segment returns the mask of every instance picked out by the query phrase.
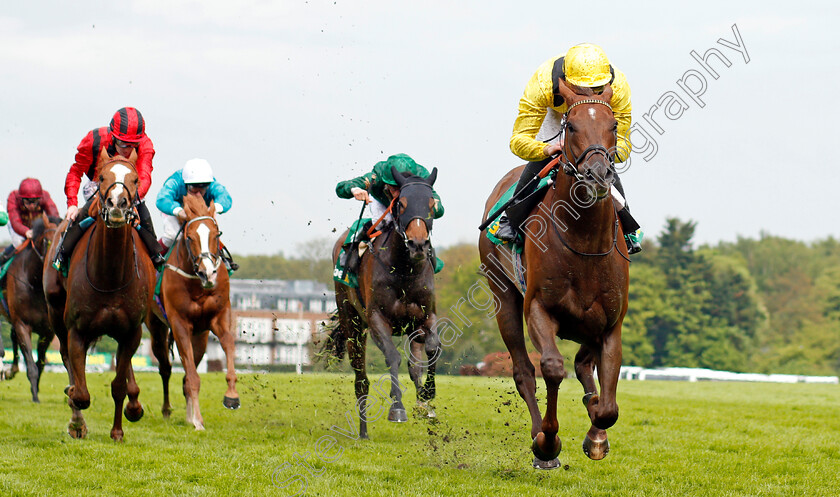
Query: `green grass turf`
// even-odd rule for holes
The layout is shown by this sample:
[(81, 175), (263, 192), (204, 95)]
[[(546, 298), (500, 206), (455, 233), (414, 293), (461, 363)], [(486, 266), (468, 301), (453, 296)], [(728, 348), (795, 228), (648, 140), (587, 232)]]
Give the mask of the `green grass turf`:
[[(604, 461), (588, 461), (580, 446), (588, 424), (581, 400), (581, 386), (569, 379), (560, 387), (561, 468), (551, 471), (532, 470), (527, 411), (510, 378), (438, 377), (437, 420), (421, 419), (410, 413), (407, 424), (390, 423), (383, 417), (369, 424), (371, 441), (354, 441), (330, 430), (332, 424), (347, 430), (346, 412), (353, 416), (352, 376), (341, 374), (240, 374), (241, 410), (229, 412), (221, 405), (225, 387), (223, 374), (202, 374), (201, 405), (207, 431), (197, 432), (184, 422), (184, 399), (180, 392), (181, 375), (172, 375), (173, 418), (165, 421), (160, 414), (161, 388), (157, 374), (137, 374), (146, 416), (136, 424), (124, 421), (125, 441), (117, 445), (108, 438), (114, 410), (109, 388), (113, 374), (88, 374), (93, 404), (85, 413), (90, 432), (86, 440), (73, 440), (65, 433), (70, 414), (62, 390), (67, 381), (65, 374), (44, 374), (40, 405), (31, 404), (25, 374), (0, 384), (0, 489), (3, 495), (104, 495), (159, 496), (295, 495), (306, 483), (305, 496), (335, 496), (562, 495), (583, 496), (840, 496), (840, 388), (836, 385), (653, 382), (620, 382), (619, 391), (620, 418), (610, 431), (611, 452)], [(406, 375), (400, 380), (410, 387), (404, 397), (410, 410), (416, 395)], [(336, 440), (334, 447), (320, 446), (327, 463), (316, 458), (319, 440), (326, 445), (329, 434)], [(541, 380), (537, 388), (542, 403), (545, 390)]]

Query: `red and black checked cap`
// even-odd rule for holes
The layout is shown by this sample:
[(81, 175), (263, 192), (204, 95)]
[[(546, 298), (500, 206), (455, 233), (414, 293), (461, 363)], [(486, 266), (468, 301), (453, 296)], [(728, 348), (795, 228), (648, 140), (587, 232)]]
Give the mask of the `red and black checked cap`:
[(116, 139), (126, 142), (135, 143), (141, 141), (145, 135), (145, 122), (141, 113), (136, 109), (132, 107), (126, 107), (118, 110), (114, 115), (110, 123), (110, 131)]

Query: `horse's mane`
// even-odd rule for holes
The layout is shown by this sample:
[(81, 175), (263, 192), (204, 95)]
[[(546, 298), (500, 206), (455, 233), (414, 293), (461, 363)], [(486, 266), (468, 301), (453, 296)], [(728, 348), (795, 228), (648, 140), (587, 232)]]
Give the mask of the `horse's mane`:
[[(35, 239), (41, 236), (45, 231), (47, 229), (45, 225), (42, 217), (37, 217), (33, 222), (31, 227), (32, 231), (32, 238)], [(51, 224), (57, 225), (61, 222), (61, 218), (50, 216), (48, 218)]]
[(209, 205), (206, 204), (202, 196), (188, 194), (183, 197), (183, 206), (189, 217), (193, 217), (210, 215)]

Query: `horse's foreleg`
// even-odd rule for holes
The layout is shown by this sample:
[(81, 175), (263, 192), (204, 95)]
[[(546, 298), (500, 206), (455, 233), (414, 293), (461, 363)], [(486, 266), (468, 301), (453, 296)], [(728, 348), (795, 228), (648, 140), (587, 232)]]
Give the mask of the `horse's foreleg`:
[[(436, 395), (435, 378), (436, 364), (439, 359), (442, 352), (441, 342), (437, 332), (436, 323), (436, 316), (432, 313), (426, 323), (426, 338), (424, 343), (427, 361), (428, 366), (426, 380), (423, 388), (426, 400), (430, 400), (434, 399)], [(434, 417), (434, 411), (429, 412), (429, 417)]]
[(583, 402), (584, 406), (588, 405), (591, 398), (598, 395), (598, 391), (594, 376), (595, 362), (595, 355), (593, 350), (586, 345), (582, 345), (575, 357), (575, 369), (576, 377), (583, 387), (584, 393)]
[(391, 380), (390, 398), (393, 400), (389, 411), (388, 420), (394, 422), (407, 422), (407, 416), (405, 408), (402, 402), (402, 391), (399, 387), (398, 373), (401, 360), (401, 356), (393, 342), (391, 325), (377, 312), (373, 312), (369, 320), (370, 334), (375, 343), (385, 356), (387, 365), (389, 369)]
[(171, 362), (169, 354), (169, 328), (154, 316), (152, 316), (147, 324), (150, 330), (152, 341), (152, 351), (158, 362), (159, 366), (159, 374), (161, 378), (163, 389), (163, 403), (161, 411), (164, 418), (167, 419), (170, 417), (172, 410), (169, 397), (169, 382), (171, 375)]
[(45, 330), (44, 329), (44, 334), (39, 336), (38, 347), (38, 359), (37, 363), (38, 371), (38, 381), (37, 385), (39, 390), (40, 380), (47, 360), (46, 353), (55, 334)]
[(203, 420), (198, 409), (198, 393), (200, 386), (200, 379), (197, 373), (192, 338), (192, 325), (177, 316), (175, 310), (171, 312), (167, 311), (183, 367), (185, 371), (183, 390), (186, 402), (186, 421), (194, 426), (196, 430), (204, 430)]
[(12, 365), (9, 371), (5, 377), (10, 380), (14, 378), (19, 371), (19, 347), (17, 335), (14, 325), (12, 325), (10, 332), (11, 345), (12, 349), (13, 356)]
[(541, 429), (534, 439), (532, 445), (532, 451), (538, 460), (534, 462), (535, 466), (545, 469), (552, 469), (560, 465), (555, 460), (561, 449), (561, 443), (557, 434), (558, 430), (557, 411), (557, 399), (559, 386), (566, 375), (563, 358), (557, 348), (555, 339), (559, 326), (552, 316), (548, 314), (537, 299), (531, 299), (527, 321), (530, 338), (541, 354), (540, 367), (546, 386), (547, 393), (546, 400), (546, 411), (541, 423)]
[[(513, 367), (513, 378), (519, 395), (526, 403), (531, 419), (531, 439), (535, 438), (540, 431), (541, 421), (541, 416), (536, 397), (536, 390), (535, 369), (528, 356), (523, 328), (522, 311), (522, 297), (517, 291), (510, 288), (503, 289), (497, 285), (496, 280), (498, 276), (488, 277), (488, 283), (500, 306), (496, 313), (496, 319), (503, 340), (511, 356)], [(485, 272), (492, 273), (489, 267)]]
[(124, 415), (131, 422), (139, 421), (143, 417), (144, 411), (139, 399), (140, 388), (137, 384), (130, 360), (127, 381), (127, 393), (129, 401), (125, 408)]
[(368, 411), (369, 406), (367, 404), (370, 382), (366, 373), (366, 342), (367, 338), (359, 322), (348, 328), (349, 337), (346, 343), (349, 360), (355, 374), (354, 390), (356, 397), (356, 408), (358, 412), (360, 422), (359, 435), (361, 439), (368, 439), (367, 425)]
[(618, 407), (616, 401), (616, 391), (622, 358), (621, 335), (621, 326), (619, 323), (614, 329), (607, 333), (602, 344), (600, 357), (596, 357), (601, 394), (592, 396), (587, 403), (587, 409), (592, 425), (583, 443), (583, 449), (587, 456), (594, 460), (604, 459), (609, 451), (609, 444), (605, 430), (614, 425), (618, 417)]
[(127, 385), (131, 374), (131, 358), (139, 343), (140, 337), (139, 331), (135, 337), (131, 337), (130, 341), (125, 341), (119, 342), (117, 351), (115, 377), (111, 384), (111, 391), (114, 402), (115, 410), (113, 426), (110, 435), (112, 439), (118, 442), (123, 440), (124, 433), (122, 427), (123, 405), (128, 389)]
[(227, 389), (224, 395), (223, 404), (227, 409), (238, 409), (240, 406), (240, 398), (236, 388), (237, 377), (234, 364), (235, 356), (235, 338), (230, 331), (230, 320), (229, 307), (226, 310), (214, 319), (211, 325), (213, 332), (218, 338), (226, 357), (226, 372)]
[(81, 410), (90, 406), (90, 397), (86, 387), (85, 368), (86, 353), (87, 345), (74, 329), (69, 329), (61, 342), (61, 348), (62, 358), (68, 371), (69, 385), (65, 391), (68, 396), (68, 404), (72, 411), (72, 416), (68, 426), (68, 432), (72, 438), (84, 438), (88, 432)]
[(38, 384), (39, 374), (38, 367), (33, 357), (31, 339), (31, 326), (18, 320), (15, 324), (14, 328), (17, 346), (15, 350), (15, 355), (19, 347), (23, 356), (27, 371), (27, 377), (30, 383), (30, 389), (32, 397), (32, 401), (36, 403), (40, 402), (38, 396)]

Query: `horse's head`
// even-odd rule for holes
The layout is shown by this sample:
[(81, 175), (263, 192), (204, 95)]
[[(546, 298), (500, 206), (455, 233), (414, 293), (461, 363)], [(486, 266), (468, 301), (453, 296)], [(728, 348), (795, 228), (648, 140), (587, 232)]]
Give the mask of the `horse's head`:
[(134, 217), (133, 205), (136, 198), (139, 185), (139, 176), (135, 167), (137, 157), (136, 151), (132, 151), (131, 156), (127, 159), (121, 156), (109, 157), (104, 146), (99, 159), (97, 180), (99, 184), (98, 192), (99, 210), (100, 215), (108, 228), (120, 228), (129, 223)]
[(31, 240), (32, 246), (39, 258), (43, 260), (49, 248), (52, 238), (56, 231), (58, 225), (61, 221), (61, 218), (50, 217), (44, 212), (32, 222), (32, 236)]
[(221, 263), (219, 238), (221, 234), (214, 216), (215, 206), (212, 199), (208, 207), (201, 195), (188, 194), (183, 197), (183, 207), (187, 217), (183, 230), (184, 241), (193, 271), (205, 289), (211, 289), (215, 287), (217, 280), (218, 269)]
[(564, 171), (586, 184), (590, 195), (598, 199), (606, 197), (614, 180), (614, 158), (617, 139), (617, 123), (609, 103), (614, 92), (608, 84), (599, 96), (587, 88), (589, 94), (581, 95), (577, 94), (563, 84), (559, 84), (559, 92), (568, 106), (564, 119), (563, 127), (565, 138), (563, 153), (565, 157)]
[(426, 178), (412, 175), (405, 177), (392, 166), (392, 174), (400, 190), (399, 197), (395, 203), (393, 214), (398, 232), (402, 235), (411, 258), (415, 260), (421, 260), (430, 256), (431, 245), (430, 234), (432, 229), (435, 200), (432, 193), (432, 187), (437, 177), (437, 168), (433, 169), (430, 175)]

